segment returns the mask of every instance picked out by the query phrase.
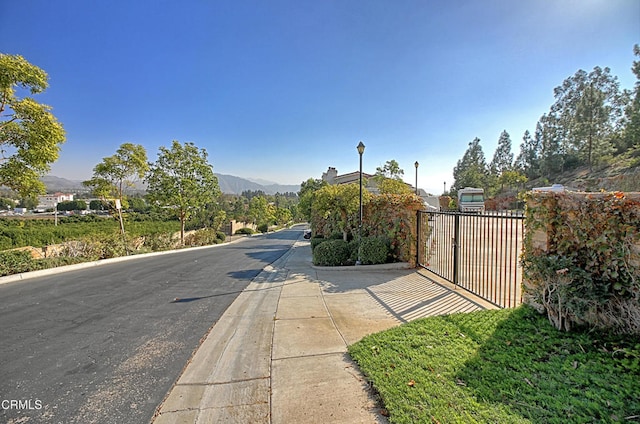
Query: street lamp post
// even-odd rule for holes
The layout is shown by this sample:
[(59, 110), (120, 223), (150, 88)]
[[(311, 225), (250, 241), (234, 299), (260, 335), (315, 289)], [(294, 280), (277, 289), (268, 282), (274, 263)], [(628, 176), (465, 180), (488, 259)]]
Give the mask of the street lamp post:
[(358, 259), (356, 265), (361, 265), (361, 246), (362, 232), (363, 210), (363, 198), (362, 175), (362, 158), (365, 148), (365, 146), (361, 140), (357, 146), (357, 150), (359, 155), (359, 229), (358, 252)]
[(419, 163), (417, 160), (414, 165), (415, 165), (416, 172), (415, 175), (415, 194), (417, 195), (419, 194), (418, 187), (418, 171)]

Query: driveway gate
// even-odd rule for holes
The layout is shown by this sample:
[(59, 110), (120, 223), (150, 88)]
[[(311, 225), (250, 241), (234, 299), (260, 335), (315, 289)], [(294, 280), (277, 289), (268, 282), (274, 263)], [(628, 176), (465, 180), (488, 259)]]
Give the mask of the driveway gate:
[(439, 276), (479, 296), (500, 307), (515, 307), (521, 303), (522, 270), (519, 262), (524, 232), (524, 217), (520, 211), (513, 213), (500, 213), (470, 214), (454, 212), (441, 212), (419, 211), (418, 216), (419, 229), (418, 234), (418, 264)]

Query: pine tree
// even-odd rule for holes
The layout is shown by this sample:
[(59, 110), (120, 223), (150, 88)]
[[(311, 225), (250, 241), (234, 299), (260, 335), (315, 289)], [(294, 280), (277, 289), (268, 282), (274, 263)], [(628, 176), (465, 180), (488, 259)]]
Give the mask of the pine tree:
[(511, 150), (511, 141), (510, 136), (506, 130), (501, 133), (499, 138), (497, 147), (490, 165), (490, 170), (492, 174), (498, 177), (505, 171), (513, 169), (513, 162), (514, 156)]
[(484, 155), (479, 138), (475, 138), (469, 145), (467, 150), (454, 168), (453, 172), (454, 180), (453, 190), (457, 190), (466, 187), (479, 187), (486, 188), (487, 182), (487, 168)]
[(584, 164), (591, 165), (598, 162), (613, 149), (612, 138), (623, 117), (623, 103), (624, 97), (620, 92), (617, 77), (613, 76), (608, 68), (595, 67), (592, 72), (588, 73), (583, 70), (579, 70), (572, 76), (566, 79), (561, 86), (554, 88), (554, 94), (556, 101), (552, 106), (548, 115), (554, 118), (556, 123), (556, 134), (562, 141), (565, 165), (574, 166)]
[[(520, 148), (520, 152), (517, 158), (514, 166), (518, 171), (526, 176), (530, 179), (537, 178), (540, 174), (540, 155), (541, 153), (540, 138), (537, 136), (533, 138), (527, 129), (524, 134)], [(542, 130), (541, 129), (540, 123), (537, 123), (536, 134), (540, 134)]]
[[(640, 149), (640, 60), (634, 61), (631, 69), (637, 79), (634, 90), (633, 96), (625, 110), (626, 123), (624, 131), (624, 149)], [(640, 59), (640, 45), (634, 45), (634, 55)]]
[(564, 168), (564, 157), (562, 147), (562, 131), (556, 116), (544, 114), (537, 125), (535, 137), (540, 144), (541, 151), (540, 160), (540, 170), (542, 176), (549, 178), (558, 173), (562, 172)]

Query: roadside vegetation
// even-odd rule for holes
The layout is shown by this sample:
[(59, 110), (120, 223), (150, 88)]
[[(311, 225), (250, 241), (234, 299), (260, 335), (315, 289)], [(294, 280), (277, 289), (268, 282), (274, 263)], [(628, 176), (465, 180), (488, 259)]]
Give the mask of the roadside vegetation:
[(609, 422), (640, 422), (640, 339), (583, 331), (568, 333), (557, 331), (547, 319), (527, 305), (514, 309), (492, 310), (422, 319), (370, 336), (349, 347), (349, 352), (379, 395), (384, 411), (391, 423), (564, 423)]

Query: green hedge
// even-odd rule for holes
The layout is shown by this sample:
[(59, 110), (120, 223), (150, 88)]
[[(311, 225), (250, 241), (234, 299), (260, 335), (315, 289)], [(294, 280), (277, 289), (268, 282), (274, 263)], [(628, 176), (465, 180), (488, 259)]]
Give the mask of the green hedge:
[(311, 238), (310, 242), (312, 251), (314, 251), (316, 247), (320, 244), (329, 240), (330, 239), (324, 239), (326, 238), (319, 236), (321, 237), (316, 236), (316, 237)]
[(246, 227), (236, 230), (235, 234), (238, 235), (246, 234), (249, 235), (253, 234), (256, 232), (252, 229), (247, 227)]
[(313, 252), (313, 261), (314, 265), (327, 266), (334, 266), (351, 265), (355, 264), (360, 252), (360, 257), (361, 263), (366, 265), (386, 263), (389, 257), (389, 243), (387, 239), (383, 237), (366, 237), (362, 239), (362, 243), (359, 251), (359, 246), (357, 240), (346, 242), (342, 240), (317, 238), (311, 239)]
[(338, 266), (351, 264), (352, 249), (349, 243), (342, 240), (325, 240), (325, 241), (317, 245), (313, 251), (313, 264), (320, 266)]
[[(387, 239), (382, 237), (366, 237), (362, 239), (360, 251), (361, 258), (361, 263), (366, 265), (369, 264), (382, 264), (387, 262), (389, 254), (389, 243)], [(357, 244), (356, 246), (356, 256), (357, 254)]]

